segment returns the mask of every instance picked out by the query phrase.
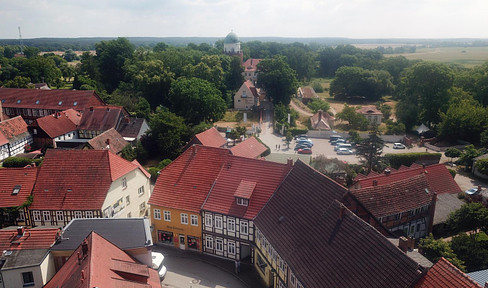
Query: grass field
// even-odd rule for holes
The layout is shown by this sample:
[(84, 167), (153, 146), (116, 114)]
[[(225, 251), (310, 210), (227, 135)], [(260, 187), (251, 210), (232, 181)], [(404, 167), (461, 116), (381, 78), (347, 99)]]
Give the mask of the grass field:
[(401, 55), (411, 60), (419, 59), (429, 61), (456, 64), (471, 68), (477, 65), (480, 65), (488, 61), (488, 47), (441, 47), (439, 48), (417, 48), (416, 53), (396, 54), (384, 55), (387, 57), (392, 57)]

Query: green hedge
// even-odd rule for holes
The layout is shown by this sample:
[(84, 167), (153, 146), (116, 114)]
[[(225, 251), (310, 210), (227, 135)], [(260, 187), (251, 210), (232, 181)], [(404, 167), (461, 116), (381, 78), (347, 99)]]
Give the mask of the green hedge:
[(7, 168), (16, 167), (24, 167), (31, 164), (31, 163), (35, 163), (37, 165), (35, 166), (40, 166), (42, 163), (42, 159), (34, 159), (18, 157), (7, 157), (3, 162), (3, 167), (9, 167)]
[(476, 161), (475, 167), (478, 171), (479, 172), (485, 175), (488, 175), (488, 159), (481, 159)]
[(287, 130), (291, 132), (293, 136), (304, 134), (306, 134), (308, 131), (308, 129), (304, 129), (292, 128), (292, 129)]
[(260, 156), (260, 157), (264, 157), (270, 154), (271, 153), (271, 149), (264, 143), (263, 143), (259, 137), (255, 137), (257, 140), (267, 148), (266, 151), (263, 152)]
[(448, 170), (452, 177), (455, 178), (456, 174), (457, 174), (456, 170), (449, 168)]
[(146, 169), (151, 175), (151, 181), (155, 182), (157, 179), (159, 175), (158, 171), (162, 170), (156, 167), (150, 167)]
[(430, 164), (433, 162), (439, 163), (442, 154), (440, 153), (416, 152), (412, 153), (404, 153), (386, 154), (385, 157), (388, 161), (391, 167), (397, 169), (402, 165), (406, 166), (408, 167), (414, 163), (420, 164), (424, 162)]

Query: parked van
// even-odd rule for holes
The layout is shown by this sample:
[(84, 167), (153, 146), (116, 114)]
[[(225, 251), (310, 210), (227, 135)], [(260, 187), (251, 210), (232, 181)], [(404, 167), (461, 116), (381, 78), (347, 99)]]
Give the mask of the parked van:
[(152, 260), (152, 268), (158, 271), (159, 276), (160, 280), (163, 280), (165, 277), (167, 270), (167, 269), (163, 264), (164, 259), (164, 255), (158, 252), (151, 252)]
[(351, 149), (352, 147), (352, 145), (348, 143), (341, 143), (337, 144), (334, 148), (334, 151), (336, 151), (340, 149), (341, 148)]

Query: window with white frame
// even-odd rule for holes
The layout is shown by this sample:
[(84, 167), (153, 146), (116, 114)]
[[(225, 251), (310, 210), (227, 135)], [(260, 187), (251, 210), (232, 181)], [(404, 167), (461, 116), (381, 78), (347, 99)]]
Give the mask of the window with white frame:
[(171, 212), (169, 211), (165, 211), (167, 210), (163, 211), (164, 215), (164, 220), (170, 222), (171, 220)]
[(281, 272), (284, 272), (286, 267), (286, 265), (283, 259), (279, 258), (279, 267)]
[(294, 274), (291, 274), (290, 277), (290, 282), (292, 286), (292, 287), (296, 287), (296, 278)]
[(142, 186), (138, 188), (138, 196), (142, 196), (144, 193), (144, 186)]
[(248, 222), (244, 221), (241, 221), (240, 224), (240, 233), (246, 235), (248, 234)]
[(127, 188), (127, 181), (126, 177), (123, 177), (122, 180), (122, 186), (124, 189)]
[(17, 220), (20, 221), (24, 221), (25, 219), (24, 211), (25, 210), (21, 209), (20, 208)]
[(210, 214), (205, 214), (205, 226), (209, 227), (210, 229), (212, 226), (212, 215)]
[(85, 218), (93, 218), (93, 211), (86, 211), (85, 214)]
[(249, 200), (248, 199), (240, 198), (239, 197), (235, 199), (237, 199), (237, 205), (244, 206), (248, 206), (249, 202)]
[(181, 224), (188, 224), (188, 214), (184, 213), (180, 213), (181, 219)]
[(161, 220), (161, 210), (159, 209), (154, 209), (154, 219), (159, 220)]
[(75, 211), (74, 214), (74, 218), (77, 219), (78, 219), (82, 218), (82, 212), (80, 211)]
[(222, 229), (223, 224), (222, 221), (222, 217), (220, 216), (215, 216), (215, 228), (218, 229)]
[(64, 212), (62, 211), (56, 211), (56, 219), (59, 223), (60, 222), (64, 221)]
[(218, 237), (215, 241), (215, 249), (218, 251), (223, 251), (223, 240), (219, 238)]
[(235, 219), (231, 218), (228, 218), (227, 221), (227, 228), (228, 232), (235, 232)]
[(51, 218), (50, 211), (43, 211), (43, 220), (46, 221), (51, 221)]
[(206, 242), (205, 244), (207, 249), (213, 249), (213, 238), (210, 236), (206, 236)]
[(227, 245), (227, 249), (229, 254), (235, 255), (235, 250), (236, 252), (235, 247), (236, 249), (235, 245), (235, 242), (228, 242)]
[(194, 226), (198, 226), (198, 216), (196, 215), (191, 215), (191, 225)]

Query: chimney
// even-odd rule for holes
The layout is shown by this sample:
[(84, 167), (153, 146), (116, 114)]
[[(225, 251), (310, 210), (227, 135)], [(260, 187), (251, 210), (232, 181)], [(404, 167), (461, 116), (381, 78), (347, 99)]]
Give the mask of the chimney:
[(378, 181), (377, 180), (373, 180), (373, 186), (377, 186), (378, 185)]
[(292, 167), (293, 165), (293, 159), (292, 158), (288, 158), (287, 161), (287, 166)]
[(82, 244), (82, 250), (83, 256), (86, 256), (88, 252), (88, 244), (86, 240), (87, 239), (85, 239)]
[(21, 237), (24, 235), (24, 227), (20, 226), (17, 228), (17, 234), (20, 238)]
[(341, 207), (339, 213), (339, 220), (343, 220), (345, 216), (345, 207), (341, 205)]
[(387, 168), (387, 169), (384, 170), (384, 174), (386, 175), (390, 175), (391, 174), (391, 170)]
[(92, 107), (89, 108), (91, 112), (95, 109)]
[(399, 246), (398, 246), (400, 250), (401, 250), (405, 253), (407, 252), (408, 248), (408, 239), (406, 237), (402, 236), (399, 239)]

